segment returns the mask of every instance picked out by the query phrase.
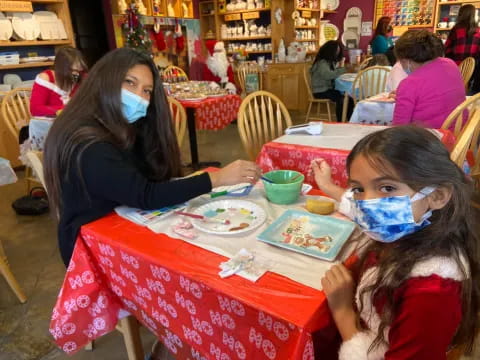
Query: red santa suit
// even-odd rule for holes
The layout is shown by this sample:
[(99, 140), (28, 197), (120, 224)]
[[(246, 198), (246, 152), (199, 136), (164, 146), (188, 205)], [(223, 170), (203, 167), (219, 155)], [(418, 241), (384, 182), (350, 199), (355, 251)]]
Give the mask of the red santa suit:
[(58, 87), (55, 83), (54, 73), (50, 70), (47, 70), (43, 73), (47, 74), (49, 81), (44, 80), (38, 74), (36, 78), (32, 89), (30, 101), (30, 111), (33, 116), (48, 116), (55, 117), (58, 110), (63, 109), (71, 97), (77, 89), (79, 84), (77, 83), (70, 92), (67, 92)]
[[(380, 296), (375, 297), (373, 306), (370, 292), (363, 294), (363, 302), (364, 306), (360, 316), (369, 329), (358, 333), (352, 338), (342, 344), (339, 353), (339, 360), (396, 360), (415, 359), (444, 360), (450, 344), (461, 321), (462, 316), (461, 297), (461, 283), (464, 279), (463, 273), (453, 258), (437, 256), (417, 263), (412, 269), (408, 280), (394, 292), (394, 300), (398, 307), (391, 324), (384, 331), (387, 344), (383, 344), (368, 353), (368, 349), (377, 335), (383, 303)], [(359, 298), (361, 289), (372, 284), (376, 280), (378, 273), (378, 268), (375, 260), (370, 262), (373, 266), (369, 267), (362, 275), (356, 292), (356, 304), (360, 306)]]
[(212, 81), (220, 84), (227, 89), (235, 93), (237, 92), (237, 88), (235, 84), (234, 75), (232, 67), (228, 61), (223, 42), (207, 41), (206, 45), (210, 54), (206, 61), (203, 78), (206, 81)]

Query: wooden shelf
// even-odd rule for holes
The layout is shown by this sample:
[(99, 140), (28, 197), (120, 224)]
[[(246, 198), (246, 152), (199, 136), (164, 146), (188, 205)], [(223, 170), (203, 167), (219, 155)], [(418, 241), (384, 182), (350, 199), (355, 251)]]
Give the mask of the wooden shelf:
[(42, 67), (46, 67), (53, 66), (54, 62), (52, 61), (48, 61), (44, 62), (38, 62), (24, 63), (16, 64), (4, 65), (0, 65), (0, 70), (18, 69), (27, 68)]
[(317, 50), (315, 51), (307, 51), (306, 54), (315, 54), (319, 51)]
[(318, 29), (318, 26), (295, 26), (295, 29)]
[(215, 16), (215, 14), (200, 14), (201, 17), (208, 17)]
[(308, 11), (317, 12), (321, 11), (321, 9), (305, 8), (296, 8), (297, 11)]
[(33, 3), (44, 3), (49, 4), (54, 3), (52, 4), (57, 3), (63, 3), (63, 0), (29, 0)]
[(261, 8), (257, 9), (244, 10), (232, 11), (227, 11), (223, 13), (219, 13), (219, 15), (226, 15), (240, 13), (252, 12), (261, 11), (259, 12), (265, 11), (269, 11), (272, 9), (268, 8)]
[(337, 12), (338, 11), (334, 10), (323, 9), (324, 14), (325, 13), (336, 14)]
[(223, 38), (222, 41), (237, 41), (252, 40), (269, 39), (271, 39), (271, 36), (258, 36), (254, 37), (243, 37), (227, 38)]
[(434, 30), (437, 31), (449, 31), (453, 28), (443, 28), (435, 27)]
[[(264, 54), (271, 53), (272, 53), (272, 50), (263, 50), (251, 51), (245, 50), (247, 54), (259, 54), (266, 53)], [(233, 54), (237, 52), (235, 51), (229, 51), (226, 53), (231, 54)]]
[(317, 39), (296, 39), (293, 41), (300, 42), (314, 42), (319, 40)]
[(424, 25), (426, 24), (422, 25), (407, 25), (409, 29), (410, 28), (432, 28), (433, 26), (433, 24), (427, 25), (429, 24)]
[(70, 45), (72, 41), (68, 40), (35, 40), (31, 41), (0, 41), (0, 47), (6, 47), (25, 46), (32, 46), (53, 45)]

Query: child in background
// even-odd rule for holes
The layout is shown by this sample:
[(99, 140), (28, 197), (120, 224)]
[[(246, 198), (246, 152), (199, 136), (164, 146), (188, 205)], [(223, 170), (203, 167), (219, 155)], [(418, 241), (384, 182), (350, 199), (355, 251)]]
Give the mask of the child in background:
[(343, 340), (339, 355), (339, 360), (362, 359), (446, 359), (447, 351), (458, 346), (465, 346), (467, 353), (472, 349), (475, 335), (479, 328), (479, 301), (480, 293), (478, 243), (475, 233), (472, 209), (470, 204), (471, 184), (460, 169), (451, 161), (447, 150), (437, 137), (427, 130), (411, 126), (401, 126), (380, 131), (367, 136), (357, 143), (347, 158), (350, 188), (346, 191), (332, 183), (330, 166), (322, 159), (312, 161), (312, 169), (319, 188), (340, 202), (340, 211), (355, 221), (372, 240), (359, 262), (359, 274), (356, 288), (354, 277), (344, 265), (334, 265), (321, 280), (335, 322)]
[[(310, 70), (312, 92), (314, 97), (318, 99), (328, 99), (336, 103), (336, 113), (337, 121), (341, 121), (343, 108), (344, 94), (334, 88), (334, 80), (338, 77), (346, 72), (344, 65), (343, 47), (340, 42), (334, 40), (330, 40), (323, 45), (319, 50)], [(353, 111), (353, 101), (350, 97), (347, 112), (347, 122)]]

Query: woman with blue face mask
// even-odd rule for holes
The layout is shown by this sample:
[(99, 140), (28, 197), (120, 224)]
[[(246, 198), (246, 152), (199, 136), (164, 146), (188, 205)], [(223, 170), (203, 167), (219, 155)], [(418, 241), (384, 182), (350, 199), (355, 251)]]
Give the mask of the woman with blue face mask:
[(359, 260), (354, 274), (343, 265), (335, 265), (320, 279), (335, 322), (343, 340), (339, 354), (339, 360), (396, 359), (446, 359), (446, 354), (453, 348), (461, 346), (470, 352), (479, 327), (480, 275), (478, 240), (475, 234), (473, 209), (470, 204), (472, 183), (450, 159), (448, 151), (437, 137), (425, 129), (409, 126), (402, 126), (387, 129), (369, 135), (357, 143), (347, 158), (347, 170), (349, 174), (349, 189), (343, 189), (332, 183), (330, 166), (322, 158), (312, 161), (312, 169), (319, 188), (340, 202), (339, 210), (352, 219), (371, 239)]
[(210, 192), (213, 187), (247, 182), (255, 183), (260, 175), (260, 169), (252, 162), (239, 160), (214, 173), (207, 173), (174, 181), (170, 179), (182, 176), (180, 154), (166, 97), (155, 65), (150, 58), (131, 49), (123, 48), (109, 53), (97, 62), (83, 83), (77, 94), (68, 104), (53, 124), (45, 143), (44, 168), (50, 207), (58, 217), (58, 234), (60, 251), (65, 265), (69, 263), (80, 227), (113, 211), (115, 207), (122, 205), (149, 210), (182, 203), (199, 195)]

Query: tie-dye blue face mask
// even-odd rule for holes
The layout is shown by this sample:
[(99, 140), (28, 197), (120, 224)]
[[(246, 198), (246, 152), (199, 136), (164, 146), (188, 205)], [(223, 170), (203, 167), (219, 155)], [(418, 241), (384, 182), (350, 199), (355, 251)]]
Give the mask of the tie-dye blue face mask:
[(402, 196), (388, 197), (365, 200), (355, 200), (351, 190), (345, 192), (342, 198), (339, 210), (359, 225), (367, 235), (375, 240), (386, 243), (391, 243), (405, 236), (413, 233), (429, 225), (428, 219), (432, 215), (431, 211), (426, 212), (418, 222), (415, 222), (412, 207), (412, 203), (421, 199), (427, 196), (436, 189), (433, 187), (425, 187), (411, 198), (408, 196)]

